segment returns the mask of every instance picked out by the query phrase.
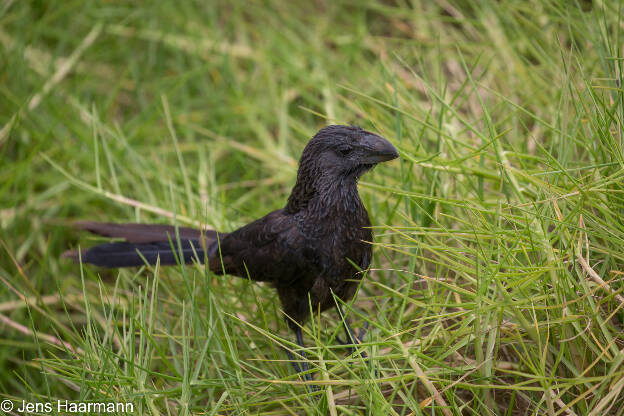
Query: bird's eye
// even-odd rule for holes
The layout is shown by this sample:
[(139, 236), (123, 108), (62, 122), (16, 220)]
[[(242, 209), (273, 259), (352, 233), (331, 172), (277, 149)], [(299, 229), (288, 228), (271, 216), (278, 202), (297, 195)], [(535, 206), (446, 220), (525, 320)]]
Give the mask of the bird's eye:
[(339, 153), (343, 156), (347, 156), (351, 153), (352, 149), (350, 148), (344, 147), (339, 149)]

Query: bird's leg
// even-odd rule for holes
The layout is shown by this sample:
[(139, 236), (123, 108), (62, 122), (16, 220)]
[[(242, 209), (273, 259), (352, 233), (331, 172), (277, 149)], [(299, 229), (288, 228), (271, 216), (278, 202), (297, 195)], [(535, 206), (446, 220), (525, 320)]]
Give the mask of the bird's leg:
[[(363, 328), (361, 328), (358, 335), (356, 335), (352, 328), (348, 319), (344, 314), (341, 306), (337, 305), (340, 317), (341, 317), (346, 336), (346, 342), (336, 336), (337, 341), (343, 345), (347, 345), (351, 344), (354, 345), (361, 344), (362, 340), (368, 328), (368, 321), (364, 324)], [(357, 348), (354, 347), (349, 347), (350, 353), (353, 354)], [(366, 358), (367, 356), (363, 351), (361, 354), (362, 358)]]
[(298, 374), (302, 372), (301, 368), (300, 368), (298, 363), (290, 350), (286, 349), (285, 350), (288, 356), (289, 361), (290, 361), (295, 369), (296, 373)]
[[(307, 381), (312, 380), (311, 374), (308, 373), (308, 369), (309, 371), (306, 355), (304, 350), (305, 346), (304, 345), (302, 331), (300, 327), (297, 327), (295, 330), (296, 340), (297, 338), (297, 343), (301, 348), (300, 354), (303, 360), (301, 364), (301, 371), (298, 372), (303, 372), (304, 379)], [(294, 364), (298, 364), (295, 361)]]
[(363, 326), (359, 331), (357, 335), (351, 326), (349, 321), (346, 317), (343, 325), (348, 338), (353, 341), (353, 344), (361, 344), (364, 336), (366, 335), (369, 326), (369, 322), (365, 322)]
[[(286, 350), (288, 356), (294, 367), (296, 372), (302, 376), (305, 381), (313, 381), (312, 375), (308, 372), (309, 370), (306, 355), (304, 350), (305, 346), (303, 340), (302, 331), (300, 327), (296, 327), (294, 330), (296, 337), (297, 343), (302, 349), (296, 353), (302, 358), (301, 367), (290, 351)], [(315, 392), (319, 390), (319, 387), (315, 385), (308, 385), (309, 392)]]

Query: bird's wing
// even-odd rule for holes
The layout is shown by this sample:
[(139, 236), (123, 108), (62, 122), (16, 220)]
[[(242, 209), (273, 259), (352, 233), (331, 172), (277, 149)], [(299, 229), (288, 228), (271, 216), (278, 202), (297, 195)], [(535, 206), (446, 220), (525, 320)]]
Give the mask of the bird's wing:
[(283, 268), (300, 264), (307, 259), (304, 238), (299, 231), (292, 215), (285, 214), (283, 210), (277, 210), (226, 235), (215, 249), (210, 261), (210, 266), (213, 271), (231, 274), (260, 281), (275, 281), (289, 273)]

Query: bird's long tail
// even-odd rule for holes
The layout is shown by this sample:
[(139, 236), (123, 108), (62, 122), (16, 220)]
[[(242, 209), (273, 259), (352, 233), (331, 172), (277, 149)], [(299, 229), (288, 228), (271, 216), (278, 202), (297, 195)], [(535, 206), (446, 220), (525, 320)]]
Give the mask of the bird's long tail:
[(89, 222), (77, 222), (77, 227), (102, 236), (122, 239), (126, 241), (101, 244), (79, 252), (75, 250), (66, 252), (62, 256), (104, 267), (111, 268), (141, 266), (147, 263), (153, 265), (160, 259), (160, 265), (174, 265), (180, 263), (191, 263), (196, 260), (203, 264), (206, 250), (213, 251), (217, 237), (216, 231), (179, 227), (168, 225), (159, 225), (128, 223), (124, 224)]

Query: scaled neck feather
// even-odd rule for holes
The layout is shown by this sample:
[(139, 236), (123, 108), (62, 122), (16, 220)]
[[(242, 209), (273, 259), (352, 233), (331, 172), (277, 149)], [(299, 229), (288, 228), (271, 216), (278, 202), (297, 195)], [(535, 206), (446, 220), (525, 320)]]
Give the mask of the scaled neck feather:
[(363, 206), (357, 190), (358, 175), (337, 175), (329, 173), (319, 173), (311, 163), (309, 167), (303, 163), (299, 169), (297, 181), (290, 195), (285, 209), (287, 213), (293, 214), (304, 211), (317, 217), (323, 217), (328, 215), (339, 214), (359, 213)]

